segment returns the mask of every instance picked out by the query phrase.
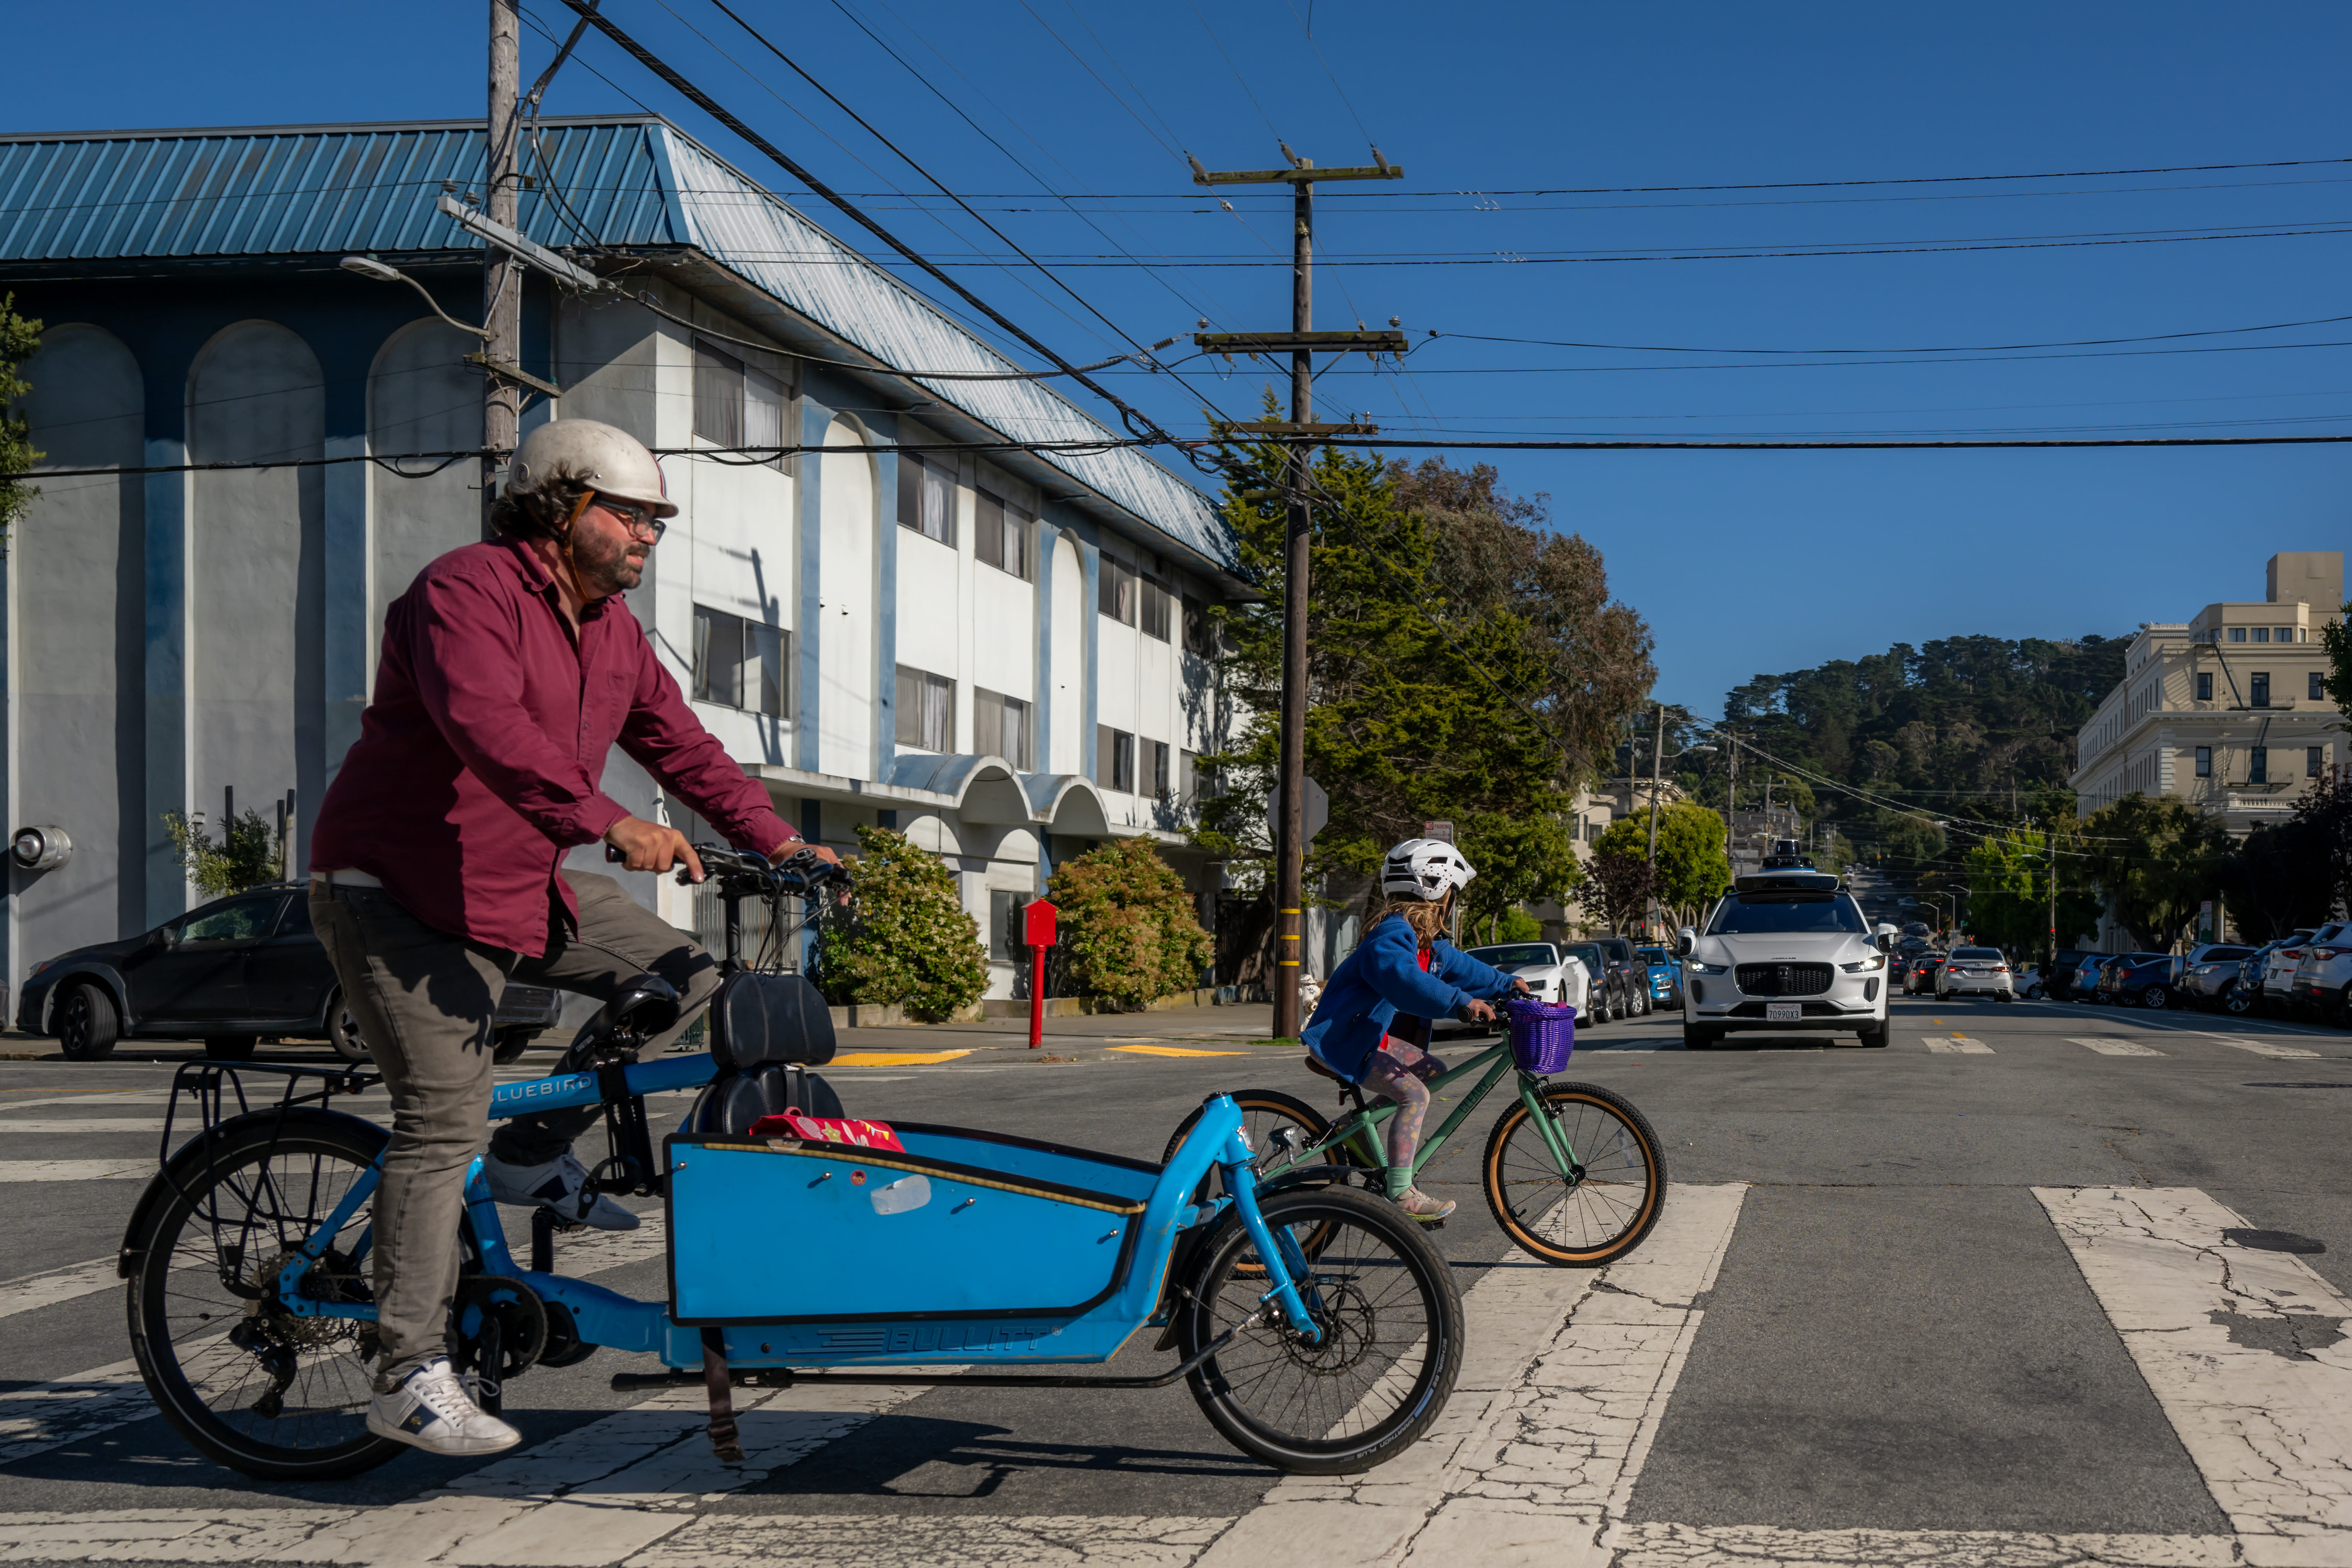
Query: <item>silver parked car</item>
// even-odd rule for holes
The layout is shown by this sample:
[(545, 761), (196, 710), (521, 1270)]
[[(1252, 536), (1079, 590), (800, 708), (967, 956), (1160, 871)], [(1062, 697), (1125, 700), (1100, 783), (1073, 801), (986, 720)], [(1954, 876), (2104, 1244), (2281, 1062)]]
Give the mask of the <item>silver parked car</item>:
[(2292, 940), (2274, 945), (2266, 955), (2260, 987), (2260, 1001), (2264, 1010), (2284, 1013), (2292, 1012), (2294, 1000), (2294, 978), (2307, 944), (2315, 940), (2325, 940), (2344, 929), (2340, 924), (2332, 923), (2315, 929), (2296, 930)]
[(2224, 999), (2235, 990), (2244, 962), (2258, 950), (2244, 945), (2206, 944), (2190, 952), (2187, 968), (2177, 988), (2187, 1004), (2208, 1009), (2227, 1005)]

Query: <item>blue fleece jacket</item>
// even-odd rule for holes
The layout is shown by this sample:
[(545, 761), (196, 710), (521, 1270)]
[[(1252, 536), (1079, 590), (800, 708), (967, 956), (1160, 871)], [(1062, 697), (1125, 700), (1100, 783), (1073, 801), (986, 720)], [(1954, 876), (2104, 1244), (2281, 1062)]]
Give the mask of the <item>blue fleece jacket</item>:
[(1350, 1081), (1360, 1078), (1364, 1060), (1380, 1043), (1397, 1015), (1433, 1019), (1454, 1016), (1472, 999), (1492, 999), (1511, 990), (1511, 977), (1465, 953), (1442, 938), (1433, 944), (1431, 971), (1419, 968), (1417, 935), (1402, 916), (1391, 914), (1381, 920), (1334, 972), (1302, 1037), (1312, 1055)]

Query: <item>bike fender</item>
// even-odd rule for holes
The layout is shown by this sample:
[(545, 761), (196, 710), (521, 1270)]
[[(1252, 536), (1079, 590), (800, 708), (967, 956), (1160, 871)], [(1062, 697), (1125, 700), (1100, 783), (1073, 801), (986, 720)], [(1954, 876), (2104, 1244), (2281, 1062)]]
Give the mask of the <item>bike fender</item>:
[[(205, 1164), (205, 1140), (201, 1136), (193, 1136), (165, 1161), (141, 1194), (127, 1225), (117, 1259), (119, 1279), (131, 1279), (137, 1268), (156, 1206), (202, 1173)], [(214, 1135), (267, 1121), (290, 1128), (304, 1125), (365, 1129), (365, 1135), (375, 1139), (379, 1147), (390, 1136), (386, 1130), (357, 1117), (312, 1106), (299, 1106), (280, 1112), (274, 1108), (255, 1110), (220, 1122)]]

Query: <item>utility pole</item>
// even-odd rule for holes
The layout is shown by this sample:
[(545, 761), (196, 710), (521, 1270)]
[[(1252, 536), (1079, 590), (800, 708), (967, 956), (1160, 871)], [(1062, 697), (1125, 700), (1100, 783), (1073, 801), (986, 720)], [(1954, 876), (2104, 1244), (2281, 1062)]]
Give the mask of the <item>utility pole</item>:
[(2045, 846), (2049, 877), (2048, 909), (2048, 930), (2049, 950), (2053, 966), (2056, 949), (2056, 905), (2058, 888), (2054, 826), (2054, 822), (2045, 828)]
[(1219, 423), (1213, 433), (1282, 436), (1287, 443), (1284, 671), (1278, 760), (1279, 796), (1276, 881), (1276, 942), (1273, 1036), (1293, 1037), (1299, 1030), (1298, 990), (1302, 973), (1305, 727), (1308, 700), (1307, 644), (1311, 534), (1310, 484), (1311, 438), (1327, 434), (1378, 434), (1370, 425), (1316, 425), (1312, 420), (1313, 353), (1319, 352), (1403, 353), (1406, 340), (1392, 320), (1391, 331), (1316, 332), (1312, 330), (1313, 189), (1318, 180), (1399, 179), (1404, 173), (1373, 150), (1376, 166), (1322, 170), (1278, 142), (1290, 168), (1213, 173), (1192, 159), (1196, 184), (1290, 184), (1294, 192), (1294, 268), (1291, 330), (1287, 334), (1196, 333), (1196, 345), (1226, 354), (1290, 353), (1291, 402), (1289, 421)]
[(1651, 799), (1648, 838), (1648, 862), (1652, 887), (1648, 897), (1650, 923), (1654, 929), (1657, 926), (1658, 902), (1654, 885), (1658, 839), (1660, 777), (1663, 763), (1664, 707), (1662, 702), (1654, 704), (1654, 755), (1651, 780)]
[[(515, 125), (520, 85), (519, 0), (490, 0), (488, 108), (487, 216), (510, 231), (518, 228)], [(483, 323), (488, 333), (480, 351), (487, 361), (508, 366), (520, 364), (520, 264), (509, 250), (494, 243), (485, 247)], [(481, 471), (481, 497), (485, 537), (497, 472), (509, 458), (519, 439), (520, 388), (504, 375), (486, 375)]]

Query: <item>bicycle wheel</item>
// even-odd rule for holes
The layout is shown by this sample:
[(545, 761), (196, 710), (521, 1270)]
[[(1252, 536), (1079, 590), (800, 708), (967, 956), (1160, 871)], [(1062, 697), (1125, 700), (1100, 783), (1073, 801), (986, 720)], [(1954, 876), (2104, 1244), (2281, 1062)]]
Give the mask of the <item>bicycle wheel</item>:
[[(1188, 1358), (1244, 1322), (1234, 1341), (1188, 1373), (1188, 1384), (1208, 1421), (1240, 1450), (1292, 1474), (1355, 1472), (1384, 1463), (1420, 1437), (1442, 1412), (1460, 1370), (1464, 1331), (1459, 1297), (1448, 1267), (1417, 1225), (1384, 1201), (1349, 1189), (1319, 1186), (1276, 1193), (1265, 1199), (1264, 1216), (1284, 1248), (1322, 1338), (1309, 1344), (1264, 1301), (1265, 1268), (1238, 1219), (1230, 1219), (1209, 1242), (1184, 1292), (1179, 1343)], [(1322, 1238), (1308, 1263), (1297, 1245), (1306, 1236)]]
[[(220, 1133), (210, 1162), (183, 1158), (172, 1170), (180, 1188), (157, 1192), (127, 1292), (130, 1334), (142, 1376), (163, 1415), (199, 1450), (226, 1466), (267, 1480), (340, 1479), (367, 1470), (403, 1451), (404, 1446), (372, 1435), (364, 1427), (376, 1345), (373, 1324), (349, 1319), (295, 1317), (266, 1299), (264, 1289), (294, 1251), (318, 1230), (374, 1161), (388, 1137), (382, 1129), (352, 1119), (318, 1115), (292, 1119), (273, 1137), (273, 1117)], [(372, 1215), (362, 1205), (305, 1279), (303, 1291), (314, 1300), (363, 1301), (372, 1299), (362, 1248)], [(461, 1225), (461, 1247), (472, 1258), (470, 1225)]]
[(1562, 1174), (1547, 1142), (1522, 1102), (1515, 1100), (1499, 1118), (1487, 1141), (1482, 1179), (1491, 1213), (1507, 1235), (1530, 1255), (1559, 1267), (1599, 1267), (1630, 1251), (1646, 1237), (1663, 1210), (1667, 1186), (1665, 1163), (1658, 1138), (1640, 1110), (1614, 1092), (1589, 1084), (1547, 1085), (1539, 1098), (1580, 1163), (1580, 1178), (1572, 1184)]
[[(1255, 1157), (1253, 1169), (1262, 1177), (1291, 1161), (1274, 1135), (1285, 1126), (1297, 1130), (1300, 1149), (1310, 1148), (1328, 1133), (1330, 1122), (1301, 1100), (1278, 1090), (1249, 1089), (1230, 1094), (1242, 1113), (1244, 1128)], [(1162, 1164), (1171, 1162), (1206, 1110), (1206, 1102), (1193, 1109), (1172, 1133), (1162, 1153)], [(1322, 1163), (1348, 1163), (1337, 1150), (1325, 1152)], [(1206, 1199), (1211, 1178), (1206, 1178), (1192, 1197), (1196, 1204)]]

